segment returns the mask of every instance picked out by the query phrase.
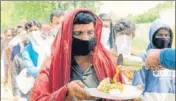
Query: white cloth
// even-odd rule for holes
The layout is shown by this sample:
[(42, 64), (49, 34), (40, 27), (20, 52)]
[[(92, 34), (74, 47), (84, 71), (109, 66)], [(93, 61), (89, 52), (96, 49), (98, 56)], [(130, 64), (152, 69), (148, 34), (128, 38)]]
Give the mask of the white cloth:
[(17, 85), (22, 93), (25, 94), (26, 94), (30, 91), (33, 86), (35, 80), (32, 76), (28, 76), (27, 78), (27, 70), (25, 67), (16, 78)]
[(125, 35), (121, 35), (116, 38), (116, 43), (115, 43), (117, 47), (117, 50), (118, 54), (126, 55), (130, 55), (131, 53), (131, 47), (132, 41), (132, 37)]
[(10, 41), (8, 45), (12, 48), (13, 47), (19, 43), (21, 41), (19, 37), (17, 36), (15, 37)]

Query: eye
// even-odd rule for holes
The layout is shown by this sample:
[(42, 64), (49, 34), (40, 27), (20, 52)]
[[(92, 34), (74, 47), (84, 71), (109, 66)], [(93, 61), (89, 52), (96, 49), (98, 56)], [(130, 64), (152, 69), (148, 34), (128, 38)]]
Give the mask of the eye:
[(94, 31), (89, 31), (87, 32), (89, 36), (90, 35), (94, 34)]
[(84, 32), (79, 31), (75, 31), (74, 30), (73, 35), (80, 35)]
[(170, 35), (166, 34), (164, 35), (167, 37)]
[(164, 35), (160, 34), (158, 35), (162, 37)]

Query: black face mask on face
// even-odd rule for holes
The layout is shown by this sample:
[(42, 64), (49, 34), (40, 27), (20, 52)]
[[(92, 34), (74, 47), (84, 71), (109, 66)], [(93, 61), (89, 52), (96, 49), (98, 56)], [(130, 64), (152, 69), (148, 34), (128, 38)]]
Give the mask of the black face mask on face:
[(157, 46), (155, 47), (161, 49), (166, 48), (170, 48), (169, 43), (170, 45), (170, 38), (154, 38), (153, 43), (154, 41), (154, 45)]
[(94, 37), (89, 40), (81, 40), (73, 37), (72, 42), (72, 55), (75, 56), (83, 56), (87, 55), (92, 51), (96, 44), (96, 40), (95, 37)]

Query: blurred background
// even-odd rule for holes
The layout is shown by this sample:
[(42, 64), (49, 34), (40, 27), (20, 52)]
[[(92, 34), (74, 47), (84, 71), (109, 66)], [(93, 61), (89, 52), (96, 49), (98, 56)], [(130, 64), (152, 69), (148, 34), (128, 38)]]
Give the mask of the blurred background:
[[(144, 51), (148, 42), (148, 33), (151, 22), (158, 18), (162, 18), (166, 20), (171, 26), (174, 31), (172, 32), (175, 32), (175, 1), (1, 1), (1, 32), (2, 32), (8, 27), (12, 27), (19, 24), (23, 24), (24, 21), (29, 19), (33, 19), (43, 23), (49, 23), (49, 16), (52, 11), (57, 10), (64, 11), (68, 11), (74, 8), (79, 8), (83, 7), (88, 8), (92, 10), (97, 14), (104, 13), (108, 13), (112, 18), (114, 23), (120, 19), (121, 18), (126, 18), (130, 19), (133, 23), (135, 23), (137, 27), (136, 32), (136, 36), (133, 43), (133, 47), (137, 50)], [(175, 44), (172, 46), (175, 47)], [(175, 39), (174, 42), (175, 43)]]
[[(130, 20), (134, 23), (136, 24), (136, 36), (133, 40), (133, 44), (132, 48), (137, 51), (141, 52), (145, 51), (149, 41), (148, 36), (149, 28), (151, 24), (155, 19), (160, 18), (164, 19), (171, 27), (174, 33), (174, 43), (172, 47), (175, 48), (175, 1), (1, 1), (1, 34), (5, 29), (18, 25), (23, 25), (26, 20), (36, 20), (42, 23), (43, 24), (48, 24), (50, 21), (49, 17), (51, 12), (57, 10), (66, 12), (75, 8), (88, 8), (95, 12), (98, 16), (101, 13), (106, 13), (110, 15), (113, 20), (113, 24), (117, 21), (122, 18), (126, 18)], [(9, 100), (7, 96), (10, 96), (11, 92), (5, 92), (1, 89), (1, 98), (2, 101), (7, 101)], [(3, 67), (1, 70), (1, 75), (3, 75)]]

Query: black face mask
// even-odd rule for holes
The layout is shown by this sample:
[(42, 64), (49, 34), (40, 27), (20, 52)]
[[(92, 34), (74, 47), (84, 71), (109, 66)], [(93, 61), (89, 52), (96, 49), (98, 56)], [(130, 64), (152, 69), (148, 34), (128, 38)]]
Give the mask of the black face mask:
[(169, 47), (170, 42), (170, 38), (154, 38), (153, 43), (154, 41), (154, 46), (155, 44), (156, 48), (162, 49), (165, 48), (169, 48), (170, 46)]
[(73, 37), (72, 44), (72, 55), (75, 56), (80, 56), (78, 55), (83, 56), (88, 55), (93, 49), (94, 48), (96, 44), (96, 40), (95, 37), (94, 37), (89, 40), (81, 40)]

